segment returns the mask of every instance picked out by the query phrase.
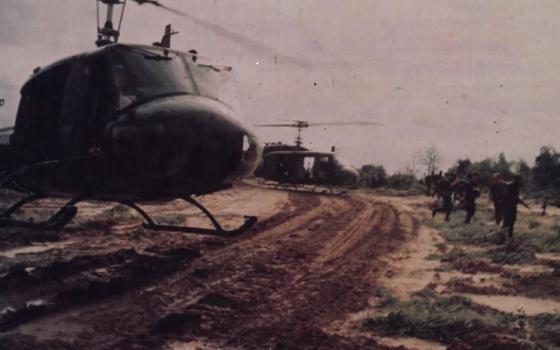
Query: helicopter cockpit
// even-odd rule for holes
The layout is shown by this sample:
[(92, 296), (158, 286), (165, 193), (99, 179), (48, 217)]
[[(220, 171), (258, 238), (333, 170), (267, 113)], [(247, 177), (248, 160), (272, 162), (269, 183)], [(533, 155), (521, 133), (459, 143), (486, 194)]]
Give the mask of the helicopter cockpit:
[(110, 51), (109, 58), (112, 76), (119, 99), (118, 108), (123, 109), (139, 101), (144, 101), (165, 95), (178, 94), (198, 94), (198, 90), (195, 84), (192, 71), (184, 54), (156, 49), (141, 48), (126, 46), (122, 46), (118, 49)]

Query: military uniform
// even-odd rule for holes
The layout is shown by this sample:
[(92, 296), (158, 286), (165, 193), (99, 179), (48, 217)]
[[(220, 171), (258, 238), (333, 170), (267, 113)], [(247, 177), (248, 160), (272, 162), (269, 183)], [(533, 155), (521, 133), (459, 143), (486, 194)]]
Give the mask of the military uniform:
[(509, 237), (512, 238), (514, 231), (514, 227), (517, 217), (517, 205), (522, 204), (527, 207), (527, 205), (523, 202), (519, 196), (520, 188), (520, 181), (514, 181), (505, 185), (503, 195), (503, 222), (502, 227), (507, 229)]
[(452, 199), (453, 191), (453, 181), (450, 179), (444, 179), (439, 182), (438, 189), (438, 195), (442, 200), (442, 206), (432, 209), (432, 217), (435, 217), (438, 212), (442, 212), (445, 213), (445, 221), (449, 221), (449, 217), (453, 209), (453, 203)]
[(494, 207), (494, 218), (497, 225), (501, 223), (503, 216), (503, 199), (505, 183), (500, 180), (494, 182), (489, 186), (490, 193), (489, 195)]
[(464, 208), (466, 211), (466, 215), (464, 223), (470, 223), (476, 211), (476, 199), (480, 196), (480, 192), (476, 185), (474, 181), (471, 180), (465, 184), (464, 189), (463, 200)]

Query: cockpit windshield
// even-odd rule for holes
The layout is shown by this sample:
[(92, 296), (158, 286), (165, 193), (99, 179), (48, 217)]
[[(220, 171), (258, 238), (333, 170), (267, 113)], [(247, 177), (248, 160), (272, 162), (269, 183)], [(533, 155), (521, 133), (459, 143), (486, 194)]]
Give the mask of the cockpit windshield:
[(111, 71), (113, 76), (114, 83), (119, 95), (119, 109), (124, 108), (136, 102), (168, 94), (194, 94), (198, 92), (184, 57), (174, 52), (148, 48), (122, 47), (121, 49), (113, 50), (110, 56)]

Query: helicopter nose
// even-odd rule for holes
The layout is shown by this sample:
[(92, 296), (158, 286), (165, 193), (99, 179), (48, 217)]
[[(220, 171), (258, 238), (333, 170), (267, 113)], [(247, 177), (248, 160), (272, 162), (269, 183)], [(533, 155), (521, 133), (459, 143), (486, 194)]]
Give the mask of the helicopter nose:
[(240, 123), (223, 111), (206, 105), (193, 107), (194, 103), (188, 99), (181, 102), (171, 101), (167, 104), (161, 102), (155, 107), (148, 106), (136, 111), (133, 116), (122, 116), (115, 124), (112, 130), (112, 138), (116, 155), (123, 167), (131, 174), (151, 179), (173, 179), (173, 186), (186, 186), (185, 183), (196, 188), (209, 188), (213, 186), (232, 184), (250, 175), (258, 164), (262, 151), (262, 147), (255, 136)]
[(141, 124), (134, 121), (121, 119), (112, 127), (111, 136), (113, 151), (121, 167), (126, 173), (149, 178), (160, 178), (177, 174), (185, 165), (188, 155), (188, 143), (185, 141), (189, 139), (190, 130), (165, 127), (165, 123), (147, 124)]
[(352, 185), (356, 183), (357, 183), (359, 176), (359, 172), (354, 169), (350, 167), (344, 167), (346, 168), (342, 169), (341, 181), (343, 185)]

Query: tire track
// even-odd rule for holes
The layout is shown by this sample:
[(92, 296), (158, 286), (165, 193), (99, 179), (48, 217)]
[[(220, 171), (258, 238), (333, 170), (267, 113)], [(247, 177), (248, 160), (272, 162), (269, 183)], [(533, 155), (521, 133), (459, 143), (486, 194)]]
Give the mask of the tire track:
[(141, 282), (125, 292), (49, 314), (30, 324), (32, 330), (51, 324), (76, 324), (87, 325), (88, 337), (77, 336), (85, 332), (78, 329), (69, 348), (110, 349), (155, 349), (164, 347), (170, 340), (192, 341), (211, 340), (226, 348), (321, 348), (381, 348), (370, 340), (346, 338), (323, 331), (333, 322), (366, 306), (368, 298), (373, 295), (379, 271), (384, 266), (380, 258), (395, 249), (413, 233), (414, 229), (408, 222), (409, 218), (390, 205), (365, 196), (355, 195), (344, 197), (289, 193), (287, 201), (281, 211), (256, 225), (251, 232), (233, 239), (221, 239), (195, 240), (200, 244), (202, 256), (184, 263), (180, 263), (168, 272)]

